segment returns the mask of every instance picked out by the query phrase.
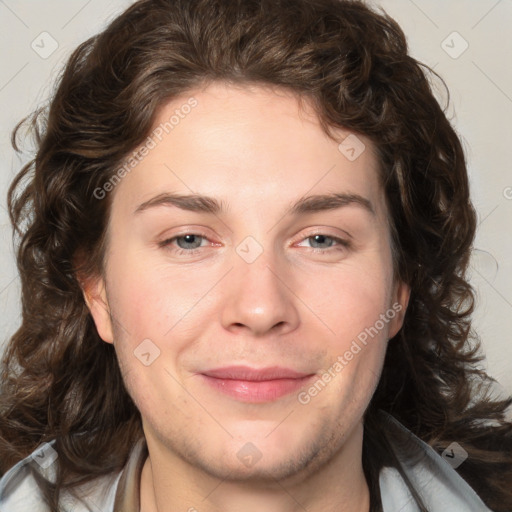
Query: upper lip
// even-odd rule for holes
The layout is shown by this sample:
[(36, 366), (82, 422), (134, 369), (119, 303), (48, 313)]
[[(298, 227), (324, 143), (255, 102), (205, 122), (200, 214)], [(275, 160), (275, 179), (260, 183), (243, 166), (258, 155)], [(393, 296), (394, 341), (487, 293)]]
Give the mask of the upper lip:
[(296, 371), (292, 369), (275, 366), (257, 369), (246, 366), (229, 366), (227, 367), (217, 368), (201, 372), (204, 375), (220, 379), (226, 379), (252, 381), (262, 381), (282, 379), (298, 379), (313, 375), (310, 373), (305, 373)]

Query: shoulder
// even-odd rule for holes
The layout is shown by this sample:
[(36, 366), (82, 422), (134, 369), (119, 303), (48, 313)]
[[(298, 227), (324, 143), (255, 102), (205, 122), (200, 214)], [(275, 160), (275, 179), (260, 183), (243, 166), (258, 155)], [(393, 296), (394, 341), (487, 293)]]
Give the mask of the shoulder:
[[(53, 446), (54, 442), (40, 445), (34, 452), (7, 471), (0, 480), (0, 512), (51, 512), (49, 508), (45, 503), (42, 492), (36, 481), (37, 476), (52, 482), (55, 478), (56, 462), (58, 455)], [(120, 473), (109, 477), (101, 478), (86, 486), (77, 489), (77, 495), (81, 497), (80, 501), (68, 493), (63, 493), (60, 502), (62, 512), (109, 512), (113, 510), (113, 505), (118, 482), (120, 477)]]
[[(382, 417), (387, 438), (405, 476), (409, 480), (409, 484), (423, 501), (429, 512), (443, 512), (447, 510), (463, 510), (467, 512), (492, 512), (483, 502), (465, 480), (453, 468), (463, 463), (463, 454), (452, 458), (451, 464), (441, 456), (431, 447), (424, 442), (388, 414), (384, 413)], [(397, 468), (386, 467), (382, 469), (379, 479), (384, 512), (399, 510), (403, 512), (414, 512), (419, 511), (412, 496), (410, 489)]]

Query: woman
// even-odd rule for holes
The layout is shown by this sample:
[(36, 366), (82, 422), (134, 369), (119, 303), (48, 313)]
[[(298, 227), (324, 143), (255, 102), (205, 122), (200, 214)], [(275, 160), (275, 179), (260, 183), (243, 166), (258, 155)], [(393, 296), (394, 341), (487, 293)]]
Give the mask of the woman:
[[(10, 216), (20, 238), (18, 259), (23, 289), (23, 323), (8, 345), (3, 368), (0, 426), (3, 476), (0, 486), (2, 511), (35, 510), (314, 510), (373, 511), (512, 510), (512, 427), (504, 415), (511, 401), (494, 401), (486, 395), (490, 378), (478, 367), (478, 340), (469, 332), (474, 295), (465, 275), (475, 231), (475, 213), (470, 201), (466, 167), (460, 142), (433, 95), (422, 65), (408, 55), (405, 37), (396, 22), (356, 1), (319, 0), (269, 1), (190, 0), (144, 0), (135, 3), (100, 34), (83, 43), (70, 58), (48, 112), (37, 112), (31, 122), (40, 139), (36, 158), (22, 169), (9, 190)], [(38, 129), (38, 119), (46, 114), (46, 126)]]

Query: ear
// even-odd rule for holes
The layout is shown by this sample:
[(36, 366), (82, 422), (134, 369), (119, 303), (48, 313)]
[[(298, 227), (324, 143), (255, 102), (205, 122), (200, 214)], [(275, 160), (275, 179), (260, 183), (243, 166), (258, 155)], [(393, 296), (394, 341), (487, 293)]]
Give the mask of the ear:
[(94, 320), (99, 335), (106, 343), (113, 343), (113, 333), (111, 316), (109, 307), (104, 279), (100, 277), (79, 279), (86, 304)]
[(392, 298), (392, 303), (391, 307), (396, 313), (389, 323), (389, 331), (388, 333), (389, 339), (393, 338), (399, 331), (403, 324), (410, 296), (410, 286), (402, 281), (398, 280), (395, 283)]

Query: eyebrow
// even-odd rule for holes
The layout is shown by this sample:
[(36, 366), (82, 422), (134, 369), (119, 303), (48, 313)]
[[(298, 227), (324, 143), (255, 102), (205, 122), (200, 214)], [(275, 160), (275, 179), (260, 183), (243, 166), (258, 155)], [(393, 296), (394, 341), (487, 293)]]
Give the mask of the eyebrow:
[[(359, 206), (372, 215), (376, 215), (375, 210), (371, 202), (366, 198), (358, 194), (346, 193), (332, 193), (328, 194), (313, 195), (300, 198), (288, 208), (287, 213), (294, 215), (301, 215), (335, 209), (350, 205)], [(152, 198), (138, 206), (134, 213), (137, 214), (152, 208), (161, 206), (174, 207), (189, 211), (216, 215), (226, 211), (224, 202), (212, 197), (196, 194), (184, 195), (180, 194), (162, 193)]]

